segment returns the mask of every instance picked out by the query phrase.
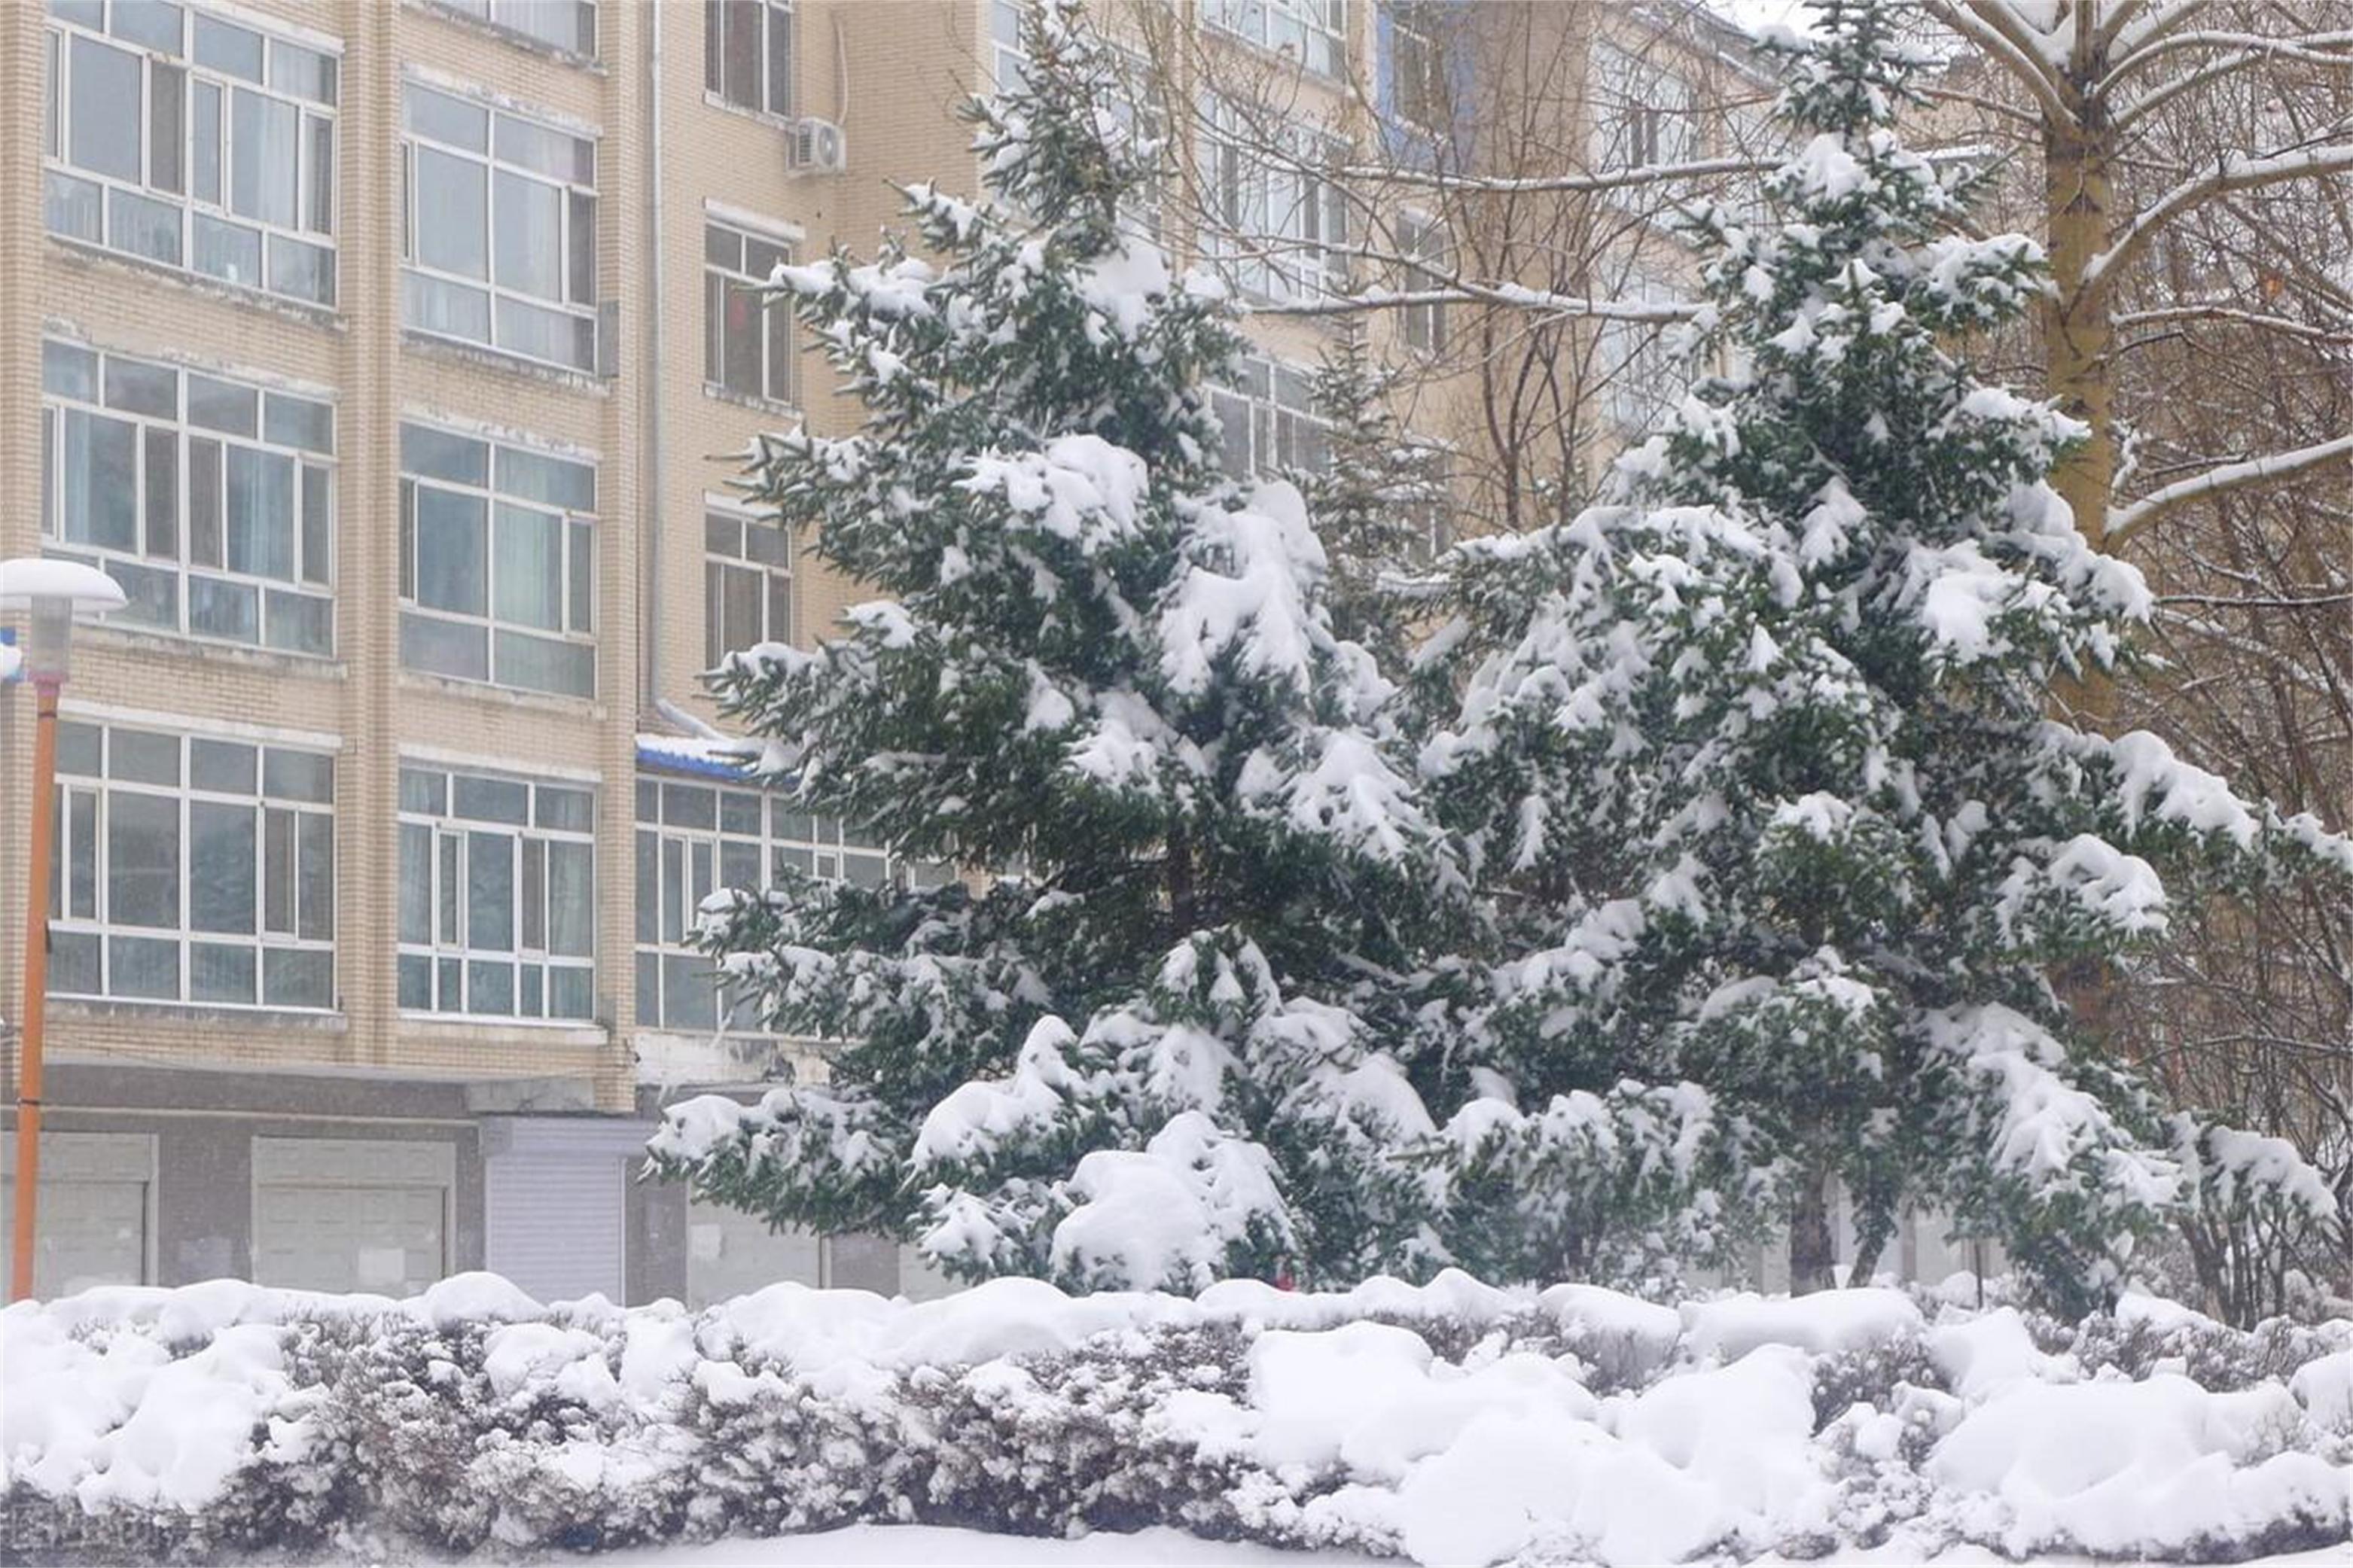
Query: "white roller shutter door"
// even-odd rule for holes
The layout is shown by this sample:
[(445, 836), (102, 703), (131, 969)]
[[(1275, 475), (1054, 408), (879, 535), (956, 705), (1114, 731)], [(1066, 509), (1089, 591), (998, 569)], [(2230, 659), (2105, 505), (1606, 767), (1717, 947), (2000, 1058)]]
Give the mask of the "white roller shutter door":
[(417, 1293), (449, 1272), (448, 1214), (454, 1183), (455, 1152), (451, 1143), (417, 1141), (259, 1138), (253, 1139), (254, 1212), (253, 1256), (255, 1282), (279, 1287), (343, 1292), (357, 1290), (400, 1296)]
[[(99, 1285), (142, 1284), (149, 1279), (151, 1215), (155, 1163), (154, 1140), (149, 1135), (45, 1131), (41, 1139), (41, 1170), (36, 1229), (35, 1294), (47, 1300)], [(14, 1219), (16, 1138), (0, 1133), (0, 1258), (10, 1256)]]

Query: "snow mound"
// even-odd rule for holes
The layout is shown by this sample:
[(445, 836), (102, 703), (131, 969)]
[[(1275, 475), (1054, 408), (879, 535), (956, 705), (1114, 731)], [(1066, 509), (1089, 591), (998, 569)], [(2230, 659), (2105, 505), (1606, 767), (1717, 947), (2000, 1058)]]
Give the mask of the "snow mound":
[(1274, 1546), (1400, 1555), (1423, 1563), (1742, 1562), (1900, 1542), (1922, 1557), (1954, 1548), (2223, 1559), (2348, 1540), (2353, 1337), (2331, 1328), (2242, 1334), (2149, 1297), (2072, 1329), (2004, 1307), (1980, 1314), (1878, 1289), (1789, 1300), (1741, 1294), (1666, 1307), (1583, 1284), (1502, 1289), (1452, 1271), (1422, 1285), (1379, 1278), (1345, 1292), (1298, 1293), (1229, 1280), (1198, 1294), (1071, 1293), (1012, 1278), (927, 1303), (783, 1284), (691, 1314), (672, 1301), (624, 1310), (600, 1299), (542, 1306), (493, 1275), (460, 1275), (410, 1300), (309, 1295), (220, 1281), (183, 1289), (108, 1289), (0, 1310), (0, 1485), (32, 1529), (132, 1523), (178, 1552), (259, 1546), (298, 1552), (355, 1535), (448, 1550), (615, 1547), (899, 1522), (954, 1523), (1032, 1536), (1166, 1528)]

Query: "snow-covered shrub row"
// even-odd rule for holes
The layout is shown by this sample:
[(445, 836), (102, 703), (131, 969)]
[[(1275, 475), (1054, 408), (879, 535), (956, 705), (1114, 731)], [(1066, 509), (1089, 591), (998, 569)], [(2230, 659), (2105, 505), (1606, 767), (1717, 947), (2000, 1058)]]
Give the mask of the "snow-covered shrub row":
[(1521, 1559), (1651, 1563), (1889, 1543), (1922, 1554), (1964, 1541), (2016, 1555), (2051, 1551), (2213, 1560), (2346, 1542), (2353, 1481), (2353, 1324), (2238, 1331), (2147, 1297), (2076, 1326), (1873, 1289), (1783, 1301), (1737, 1295), (1670, 1309), (1588, 1286), (1501, 1291), (1451, 1273), (1423, 1288), (1378, 1279), (1345, 1294), (1295, 1294), (1230, 1281), (1198, 1295), (1069, 1295), (1014, 1279), (924, 1305), (784, 1284), (691, 1315), (672, 1302), (624, 1311), (597, 1300), (543, 1308), (491, 1276), (461, 1276), (412, 1300), (311, 1296), (222, 1282), (180, 1289), (111, 1289), (0, 1311), (0, 1488), (16, 1524), (68, 1541), (147, 1538), (185, 1555), (267, 1545), (314, 1550), (343, 1541), (596, 1550), (648, 1541), (806, 1531), (860, 1521), (918, 1521), (1048, 1535), (1158, 1524), (1280, 1544), (1342, 1546), (1449, 1565)]

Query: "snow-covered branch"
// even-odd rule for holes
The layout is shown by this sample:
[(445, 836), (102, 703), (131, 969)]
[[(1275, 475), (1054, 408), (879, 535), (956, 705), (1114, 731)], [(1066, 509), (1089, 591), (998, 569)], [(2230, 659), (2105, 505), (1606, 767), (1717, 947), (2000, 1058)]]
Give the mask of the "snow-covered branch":
[(1250, 306), (1250, 314), (1300, 317), (1332, 317), (1362, 311), (1453, 304), (1488, 304), (1566, 317), (1616, 321), (1667, 326), (1693, 319), (1699, 306), (1688, 301), (1610, 300), (1565, 295), (1546, 289), (1507, 282), (1485, 282), (1457, 279), (1435, 289), (1368, 289), (1354, 292)]
[(2069, 100), (2059, 67), (2043, 45), (2048, 41), (2033, 37), (2003, 0), (1924, 0), (1924, 7), (1932, 16), (1981, 49), (2029, 90), (2051, 120), (2070, 124), (2077, 118), (2077, 110)]
[(2181, 505), (2290, 478), (2316, 468), (2353, 458), (2353, 435), (2299, 448), (2223, 465), (2167, 485), (2110, 512), (2105, 534), (2110, 548), (2119, 545), (2156, 519)]
[[(1727, 157), (1637, 166), (1609, 173), (1512, 176), (1477, 175), (1440, 170), (1422, 170), (1387, 165), (1356, 165), (1341, 168), (1336, 175), (1343, 180), (1472, 194), (1595, 194), (1674, 182), (1769, 173), (1779, 166), (1779, 159)], [(1301, 163), (1297, 165), (1321, 174), (1330, 172)]]
[(2296, 180), (2321, 177), (2353, 171), (2353, 142), (2338, 142), (2258, 156), (2228, 154), (2211, 170), (2183, 182), (2146, 205), (2083, 270), (2082, 287), (2087, 291), (2103, 287), (2113, 274), (2126, 266), (2170, 222), (2203, 204), (2227, 195)]
[(2232, 322), (2326, 344), (2353, 343), (2353, 329), (2332, 329), (2274, 314), (2253, 310), (2220, 301), (2189, 303), (2119, 313), (2113, 321), (2119, 329), (2152, 326), (2201, 320)]

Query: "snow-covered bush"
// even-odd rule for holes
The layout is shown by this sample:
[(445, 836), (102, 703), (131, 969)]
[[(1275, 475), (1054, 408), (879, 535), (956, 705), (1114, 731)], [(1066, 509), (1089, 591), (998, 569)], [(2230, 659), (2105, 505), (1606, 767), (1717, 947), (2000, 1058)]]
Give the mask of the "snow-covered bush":
[(1863, 1289), (1782, 1301), (1741, 1295), (1666, 1308), (1583, 1285), (1500, 1291), (1451, 1272), (1421, 1288), (1379, 1279), (1345, 1294), (1295, 1294), (1230, 1281), (1197, 1295), (1069, 1295), (1014, 1279), (927, 1305), (783, 1285), (691, 1315), (673, 1302), (622, 1311), (596, 1300), (543, 1310), (487, 1276), (462, 1277), (412, 1300), (304, 1296), (225, 1282), (182, 1290), (118, 1289), (0, 1311), (0, 1486), (19, 1532), (188, 1557), (266, 1546), (309, 1553), (351, 1540), (451, 1552), (541, 1548), (592, 1552), (639, 1542), (812, 1531), (859, 1521), (916, 1521), (1048, 1535), (1160, 1525), (1287, 1546), (1336, 1546), (1450, 1565), (1514, 1559), (1655, 1563), (1886, 1544), (1916, 1556), (1965, 1542), (2000, 1550), (2210, 1559), (2346, 1542), (2353, 1436), (2353, 1329), (2271, 1326), (2246, 1335), (2147, 1298), (2071, 1328)]

